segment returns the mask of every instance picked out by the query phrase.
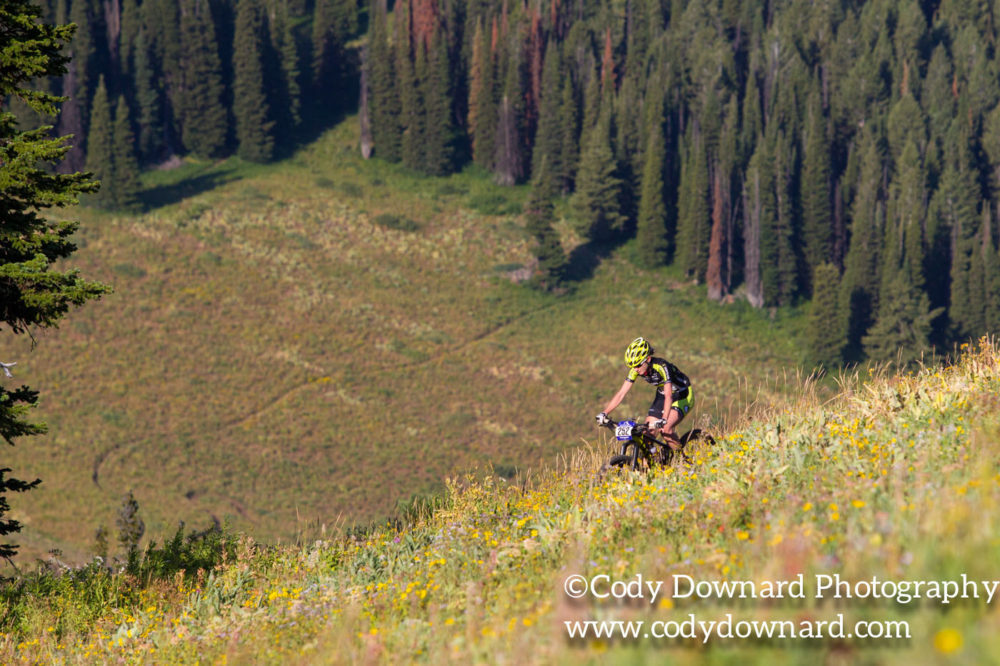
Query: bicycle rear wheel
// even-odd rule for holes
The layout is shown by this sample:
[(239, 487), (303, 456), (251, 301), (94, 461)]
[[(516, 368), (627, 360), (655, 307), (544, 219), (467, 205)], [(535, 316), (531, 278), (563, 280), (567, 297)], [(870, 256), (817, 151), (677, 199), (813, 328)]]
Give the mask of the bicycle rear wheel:
[(700, 429), (693, 429), (680, 437), (686, 461), (704, 453), (716, 444), (715, 439), (708, 433)]

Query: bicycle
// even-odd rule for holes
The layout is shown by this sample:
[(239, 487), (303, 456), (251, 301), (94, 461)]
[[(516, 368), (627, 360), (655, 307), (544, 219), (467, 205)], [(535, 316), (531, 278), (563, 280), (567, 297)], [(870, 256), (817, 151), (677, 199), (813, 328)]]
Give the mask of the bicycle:
[(598, 476), (602, 476), (612, 469), (650, 469), (657, 463), (668, 467), (673, 461), (675, 454), (679, 454), (686, 464), (692, 462), (685, 449), (697, 442), (713, 447), (716, 441), (710, 434), (698, 428), (692, 429), (679, 437), (680, 449), (674, 450), (664, 441), (649, 433), (650, 425), (629, 420), (614, 423), (608, 422), (603, 425), (616, 434), (615, 438), (621, 445), (620, 451), (602, 466)]

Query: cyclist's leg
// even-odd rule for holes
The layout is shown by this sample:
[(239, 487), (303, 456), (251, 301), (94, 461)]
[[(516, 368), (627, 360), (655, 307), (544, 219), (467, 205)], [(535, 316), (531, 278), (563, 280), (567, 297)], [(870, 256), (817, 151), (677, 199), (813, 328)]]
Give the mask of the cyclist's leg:
[(666, 418), (668, 424), (664, 429), (666, 435), (679, 442), (675, 428), (684, 418), (690, 410), (693, 404), (693, 390), (689, 387), (686, 395), (682, 398), (672, 403)]
[(663, 418), (663, 414), (665, 405), (665, 396), (661, 392), (657, 391), (653, 401), (650, 406), (646, 420), (646, 424), (650, 425), (659, 419)]
[[(664, 415), (665, 399), (665, 395), (657, 390), (656, 396), (650, 408), (646, 421), (647, 425), (652, 426), (653, 423), (662, 419), (666, 419), (668, 425), (660, 430), (651, 429), (650, 433), (654, 435), (661, 434), (664, 436), (666, 442), (671, 449), (675, 451), (680, 450), (681, 446), (679, 440), (673, 432), (670, 419), (675, 418), (675, 411), (669, 408)], [(680, 420), (678, 419), (674, 421), (674, 426)]]

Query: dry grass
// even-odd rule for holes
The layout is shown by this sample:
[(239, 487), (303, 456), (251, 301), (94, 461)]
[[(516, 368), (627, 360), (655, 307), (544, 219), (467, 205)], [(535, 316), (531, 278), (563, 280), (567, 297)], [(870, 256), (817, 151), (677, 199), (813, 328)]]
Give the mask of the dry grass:
[[(726, 307), (708, 304), (695, 286), (670, 287), (672, 275), (639, 271), (623, 259), (611, 258), (570, 295), (548, 297), (500, 278), (507, 267), (527, 262), (529, 250), (516, 215), (483, 215), (469, 203), (500, 198), (515, 208), (523, 191), (497, 188), (476, 172), (441, 180), (419, 178), (355, 155), (353, 123), (346, 123), (286, 163), (264, 168), (229, 163), (184, 167), (188, 180), (171, 186), (155, 173), (157, 192), (183, 191), (186, 184), (218, 175), (218, 185), (133, 218), (85, 212), (80, 251), (72, 258), (86, 275), (114, 284), (115, 294), (70, 316), (59, 331), (45, 332), (33, 352), (25, 346), (15, 352), (20, 379), (42, 391), (40, 416), (51, 424), (51, 435), (22, 441), (4, 460), (22, 478), (41, 477), (44, 485), (16, 500), (14, 515), (27, 526), (21, 536), (25, 560), (57, 547), (68, 561), (85, 561), (99, 524), (114, 530), (115, 512), (127, 490), (134, 489), (150, 538), (172, 533), (179, 519), (196, 526), (226, 519), (260, 539), (290, 543), (337, 523), (358, 524), (391, 514), (398, 501), (443, 490), (442, 478), (471, 468), (529, 469), (550, 463), (591, 432), (591, 417), (622, 381), (621, 349), (634, 335), (645, 334), (694, 379), (699, 400), (694, 420), (729, 421), (742, 411), (746, 394), (799, 361), (794, 318), (774, 322), (743, 304)], [(644, 413), (650, 396), (641, 386), (620, 413)], [(770, 384), (759, 399), (779, 402), (787, 387)], [(385, 216), (414, 221), (416, 226), (379, 224)]]

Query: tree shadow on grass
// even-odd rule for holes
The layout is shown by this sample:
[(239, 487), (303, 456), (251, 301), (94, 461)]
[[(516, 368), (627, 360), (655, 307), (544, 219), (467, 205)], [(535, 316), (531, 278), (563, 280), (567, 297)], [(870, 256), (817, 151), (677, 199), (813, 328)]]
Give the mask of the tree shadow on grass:
[(597, 268), (603, 260), (610, 256), (625, 241), (604, 240), (600, 241), (596, 240), (579, 245), (569, 253), (563, 275), (564, 281), (568, 283), (580, 283), (592, 278)]
[(224, 170), (219, 169), (185, 178), (176, 182), (152, 187), (142, 192), (140, 196), (144, 209), (150, 210), (173, 204), (223, 185), (236, 179), (235, 170), (231, 169)]

